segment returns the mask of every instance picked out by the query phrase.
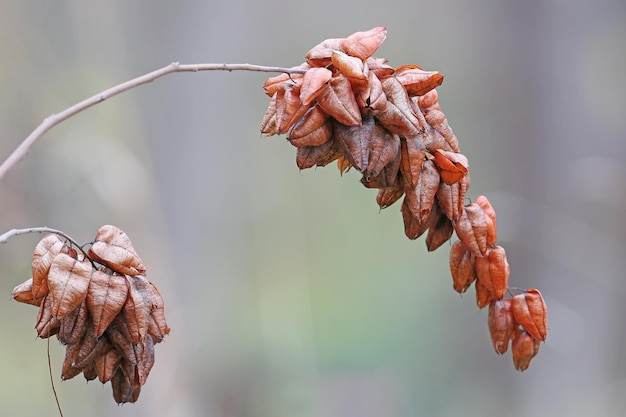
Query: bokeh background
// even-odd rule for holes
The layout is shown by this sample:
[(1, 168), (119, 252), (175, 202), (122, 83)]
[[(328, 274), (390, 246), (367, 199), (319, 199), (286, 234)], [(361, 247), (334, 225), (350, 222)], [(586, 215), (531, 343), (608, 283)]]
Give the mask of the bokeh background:
[[(170, 63), (248, 63), (285, 66), (301, 64), (305, 53), (320, 41), (381, 25), (388, 27), (388, 38), (375, 55), (388, 58), (392, 65), (415, 64), (446, 74), (439, 99), (471, 165), (471, 198), (486, 193), (498, 213), (499, 238), (512, 265), (511, 286), (540, 288), (549, 304), (551, 333), (527, 372), (515, 372), (509, 354), (498, 357), (490, 345), (485, 312), (475, 306), (473, 290), (461, 298), (452, 290), (446, 247), (429, 255), (423, 242), (405, 239), (398, 204), (379, 213), (374, 191), (363, 188), (355, 171), (340, 177), (334, 166), (298, 172), (294, 149), (281, 137), (261, 138), (258, 128), (268, 100), (260, 87), (269, 74), (246, 72), (176, 73), (116, 97), (70, 119), (47, 133), (0, 183), (0, 230), (45, 225), (61, 229), (83, 243), (90, 241), (101, 224), (116, 224), (128, 233), (165, 299), (171, 335), (156, 348), (156, 364), (137, 404), (116, 406), (109, 387), (77, 378), (60, 382), (63, 349), (54, 338), (49, 345), (56, 388), (66, 415), (263, 417), (546, 416), (622, 415), (626, 405), (626, 79), (626, 3), (622, 0), (440, 1), (189, 1), (0, 1), (0, 6), (0, 159), (4, 159), (45, 117), (111, 86)], [(32, 249), (41, 236), (27, 234), (0, 248), (0, 416), (56, 415), (47, 367), (46, 342), (35, 338), (35, 308), (10, 301), (11, 288), (29, 277)]]

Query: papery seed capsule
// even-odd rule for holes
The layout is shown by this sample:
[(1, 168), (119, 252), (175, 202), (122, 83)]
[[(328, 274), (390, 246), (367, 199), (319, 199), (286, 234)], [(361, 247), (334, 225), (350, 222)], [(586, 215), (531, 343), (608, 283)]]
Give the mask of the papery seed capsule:
[(495, 301), (495, 299), (487, 287), (478, 279), (475, 282), (476, 300), (477, 306), (481, 309), (489, 305), (493, 301)]
[(502, 299), (500, 300), (492, 301), (489, 306), (488, 317), (488, 326), (493, 346), (497, 354), (503, 354), (508, 350), (509, 342), (517, 325), (513, 318), (510, 299)]
[(502, 299), (508, 286), (508, 280), (510, 273), (510, 268), (506, 258), (506, 253), (502, 247), (498, 246), (488, 250), (487, 256), (476, 256), (475, 259), (477, 276), (478, 280), (484, 284), (495, 299)]
[(476, 279), (476, 273), (473, 254), (462, 241), (458, 240), (451, 245), (449, 260), (451, 273), (453, 281), (453, 286), (454, 290), (460, 293), (464, 293)]
[(533, 288), (531, 288), (524, 293), (514, 296), (512, 303), (512, 312), (517, 322), (530, 334), (538, 340), (545, 341), (547, 334), (547, 330), (548, 326), (547, 321), (547, 307), (540, 292)]
[(528, 368), (532, 359), (538, 354), (540, 346), (540, 341), (532, 336), (531, 334), (524, 330), (523, 326), (517, 326), (517, 327), (514, 333), (511, 345), (512, 355), (515, 369), (523, 372)]

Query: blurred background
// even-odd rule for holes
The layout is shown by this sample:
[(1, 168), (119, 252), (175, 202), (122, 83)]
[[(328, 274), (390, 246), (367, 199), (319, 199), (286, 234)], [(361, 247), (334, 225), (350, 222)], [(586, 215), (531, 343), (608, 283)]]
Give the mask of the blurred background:
[[(341, 177), (334, 166), (300, 172), (295, 163), (295, 149), (282, 137), (260, 137), (259, 126), (268, 102), (261, 86), (270, 73), (213, 72), (173, 74), (116, 97), (74, 117), (51, 130), (0, 183), (0, 230), (45, 225), (63, 230), (82, 243), (92, 240), (101, 224), (115, 224), (127, 232), (164, 298), (171, 335), (156, 348), (156, 363), (136, 405), (116, 406), (109, 386), (82, 380), (59, 381), (64, 349), (52, 338), (50, 350), (56, 387), (65, 415), (109, 416), (330, 417), (621, 415), (626, 407), (626, 185), (626, 4), (623, 0), (575, 1), (333, 1), (128, 2), (0, 1), (0, 157), (2, 161), (46, 117), (111, 86), (176, 61), (183, 63), (249, 63), (290, 67), (303, 62), (306, 51), (321, 41), (381, 25), (388, 27), (388, 38), (375, 55), (388, 58), (391, 65), (414, 64), (446, 74), (439, 100), (470, 162), (472, 185), (467, 196), (488, 195), (498, 214), (499, 243), (506, 248), (512, 270), (510, 286), (542, 290), (550, 310), (550, 335), (527, 372), (515, 372), (509, 353), (499, 358), (492, 349), (486, 324), (487, 312), (476, 308), (473, 289), (461, 298), (452, 288), (446, 247), (428, 254), (422, 239), (410, 242), (404, 235), (399, 203), (379, 213), (375, 191), (363, 188), (355, 171)], [(30, 277), (31, 252), (41, 236), (26, 234), (0, 247), (0, 381), (0, 416), (57, 415), (47, 370), (46, 341), (35, 339), (36, 308), (9, 300), (13, 287)]]

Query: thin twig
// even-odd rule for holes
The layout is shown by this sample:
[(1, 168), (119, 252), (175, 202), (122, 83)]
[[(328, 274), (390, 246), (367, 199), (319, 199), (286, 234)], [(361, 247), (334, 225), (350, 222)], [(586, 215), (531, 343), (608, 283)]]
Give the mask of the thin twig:
[(56, 390), (53, 377), (51, 365), (50, 348), (50, 337), (48, 337), (47, 340), (47, 356), (49, 372), (50, 380), (53, 393), (57, 406), (59, 413), (61, 417), (64, 417), (58, 396)]
[(21, 229), (12, 229), (6, 232), (0, 236), (0, 244), (4, 244), (12, 237), (24, 234), (35, 233), (52, 233), (61, 236), (70, 242), (78, 248), (82, 248), (75, 240), (65, 233), (59, 230), (50, 228), (45, 226), (43, 227), (36, 227)]
[(248, 71), (294, 73), (303, 74), (305, 70), (300, 69), (244, 64), (182, 64), (175, 62), (164, 67), (117, 85), (82, 101), (58, 113), (47, 117), (34, 131), (30, 133), (4, 162), (0, 166), (0, 180), (20, 160), (25, 157), (32, 145), (46, 132), (59, 123), (111, 97), (175, 72), (195, 72), (215, 70), (230, 71)]

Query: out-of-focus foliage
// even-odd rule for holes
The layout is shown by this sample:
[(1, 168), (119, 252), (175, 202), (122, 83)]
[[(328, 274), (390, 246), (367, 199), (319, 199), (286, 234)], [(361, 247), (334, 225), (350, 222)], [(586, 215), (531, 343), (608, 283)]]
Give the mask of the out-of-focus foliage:
[[(427, 255), (423, 242), (404, 238), (401, 219), (393, 206), (379, 214), (373, 191), (354, 185), (360, 178), (351, 171), (338, 178), (333, 168), (298, 173), (292, 148), (281, 137), (261, 138), (257, 130), (267, 103), (262, 87), (266, 74), (220, 72), (172, 75), (108, 101), (52, 129), (0, 184), (0, 230), (41, 224), (60, 229), (84, 242), (100, 224), (113, 223), (127, 231), (167, 304), (168, 323), (174, 330), (159, 348), (159, 359), (137, 405), (112, 406), (108, 390), (90, 390), (77, 381), (58, 382), (63, 351), (55, 342), (50, 346), (60, 399), (67, 415), (234, 416), (482, 416), (505, 412), (509, 415), (619, 415), (625, 404), (624, 332), (626, 224), (624, 93), (626, 12), (620, 0), (569, 3), (531, 2), (360, 2), (358, 9), (350, 3), (319, 1), (311, 5), (279, 2), (98, 2), (23, 2), (8, 0), (0, 4), (0, 158), (4, 158), (45, 117), (112, 85), (172, 62), (242, 62), (288, 66), (301, 62), (306, 51), (320, 40), (383, 24), (390, 34), (380, 50), (393, 66), (412, 61), (446, 75), (438, 97), (472, 167), (472, 195), (486, 194), (498, 213), (498, 242), (505, 246), (516, 286), (539, 287), (550, 308), (550, 335), (530, 369), (521, 375), (490, 349), (485, 311), (474, 310), (474, 298), (454, 296), (445, 253)], [(38, 237), (22, 236), (0, 247), (1, 282), (0, 331), (13, 336), (0, 341), (0, 415), (52, 415), (55, 407), (47, 376), (45, 344), (35, 339), (33, 310), (9, 300), (12, 288), (29, 277), (32, 248)]]

